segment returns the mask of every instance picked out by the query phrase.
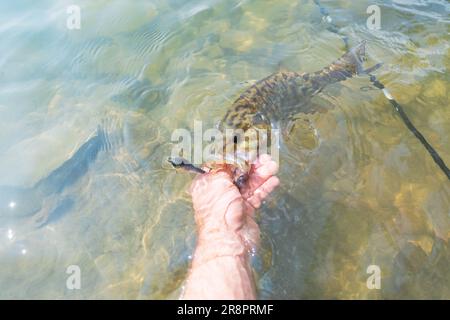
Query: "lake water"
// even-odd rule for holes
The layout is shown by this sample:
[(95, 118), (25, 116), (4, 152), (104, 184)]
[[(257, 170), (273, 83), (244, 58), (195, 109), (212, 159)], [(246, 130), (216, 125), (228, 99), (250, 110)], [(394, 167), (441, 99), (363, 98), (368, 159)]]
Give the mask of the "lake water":
[[(320, 70), (345, 52), (341, 36), (329, 31), (314, 0), (258, 0), (76, 1), (81, 10), (81, 29), (67, 29), (67, 8), (73, 1), (28, 1), (0, 2), (0, 186), (30, 187), (61, 165), (103, 124), (111, 135), (112, 150), (101, 152), (84, 176), (58, 194), (42, 200), (44, 212), (62, 203), (65, 210), (57, 210), (41, 228), (33, 224), (33, 215), (4, 220), (0, 225), (0, 298), (70, 298), (174, 299), (180, 295), (195, 243), (195, 227), (188, 188), (193, 176), (170, 169), (164, 162), (172, 149), (171, 134), (175, 128), (193, 129), (195, 120), (203, 121), (204, 128), (213, 127), (240, 93), (253, 82), (281, 69), (308, 72)], [(296, 299), (328, 298), (335, 299), (450, 298), (450, 182), (407, 128), (379, 90), (366, 90), (371, 83), (363, 76), (327, 87), (315, 101), (328, 111), (300, 117), (285, 141), (280, 157), (281, 186), (261, 208), (259, 220), (262, 232), (262, 246), (254, 264), (260, 298)], [(322, 0), (342, 35), (346, 35), (352, 45), (367, 39), (370, 62), (384, 62), (376, 74), (404, 108), (413, 122), (449, 165), (450, 161), (450, 35), (450, 6), (446, 0), (404, 0), (378, 1)], [(381, 14), (381, 30), (368, 30), (366, 8), (377, 3)], [(66, 269), (73, 264), (81, 270), (81, 290), (68, 290)], [(381, 271), (381, 290), (367, 288), (368, 266), (377, 265)]]

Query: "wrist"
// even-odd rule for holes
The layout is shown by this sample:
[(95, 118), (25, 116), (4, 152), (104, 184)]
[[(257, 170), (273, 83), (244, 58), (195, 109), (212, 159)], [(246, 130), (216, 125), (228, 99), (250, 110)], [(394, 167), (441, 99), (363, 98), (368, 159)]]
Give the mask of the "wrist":
[(240, 259), (247, 259), (247, 248), (244, 240), (236, 231), (222, 230), (210, 230), (207, 232), (199, 232), (195, 251), (193, 265), (199, 265), (218, 258), (225, 257), (236, 257)]
[(232, 196), (223, 196), (224, 201), (219, 203), (212, 203), (205, 209), (198, 206), (194, 205), (196, 225), (197, 224), (198, 239), (206, 243), (211, 242), (221, 242), (225, 240), (240, 240), (239, 232), (243, 225), (244, 213), (241, 195), (236, 195)]

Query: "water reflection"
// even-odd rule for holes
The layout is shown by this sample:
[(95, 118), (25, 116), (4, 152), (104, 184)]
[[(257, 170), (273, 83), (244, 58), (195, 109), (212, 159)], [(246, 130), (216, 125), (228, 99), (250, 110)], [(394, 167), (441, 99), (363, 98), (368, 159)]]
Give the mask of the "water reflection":
[[(81, 1), (83, 23), (81, 33), (65, 30), (65, 4), (49, 0), (28, 5), (0, 3), (2, 50), (0, 80), (0, 235), (0, 298), (177, 298), (180, 292), (195, 242), (195, 230), (187, 188), (192, 178), (162, 166), (171, 149), (170, 136), (174, 128), (193, 129), (193, 120), (203, 120), (203, 127), (214, 126), (234, 99), (252, 82), (280, 69), (310, 72), (321, 68), (343, 53), (342, 40), (327, 30), (313, 1), (158, 1), (133, 3)], [(296, 119), (282, 145), (280, 175), (282, 186), (260, 212), (263, 245), (254, 262), (261, 298), (449, 298), (450, 185), (420, 145), (409, 133), (379, 91), (366, 90), (370, 81), (362, 77), (331, 86), (312, 102), (323, 111)], [(385, 63), (376, 73), (443, 158), (450, 162), (448, 73), (450, 66), (448, 3), (440, 1), (396, 1), (381, 3), (383, 29), (371, 33), (365, 26), (367, 0), (351, 4), (339, 0), (326, 2), (338, 25), (354, 44), (366, 38), (372, 60)], [(82, 148), (105, 118), (108, 123), (108, 151), (95, 144), (81, 156), (90, 166), (62, 172), (81, 173), (56, 181), (46, 179)], [(83, 274), (82, 291), (65, 290), (66, 266), (78, 264)], [(366, 289), (367, 265), (380, 265), (383, 277), (380, 291)], [(52, 192), (36, 192), (39, 181), (51, 181), (38, 189)]]

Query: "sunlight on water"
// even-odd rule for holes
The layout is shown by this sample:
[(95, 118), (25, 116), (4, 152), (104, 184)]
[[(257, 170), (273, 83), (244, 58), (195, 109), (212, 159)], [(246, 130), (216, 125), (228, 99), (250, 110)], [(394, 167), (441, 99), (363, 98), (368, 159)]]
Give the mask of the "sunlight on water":
[[(0, 5), (0, 193), (0, 261), (0, 298), (95, 298), (166, 299), (179, 297), (195, 243), (195, 226), (187, 188), (193, 176), (176, 172), (164, 164), (171, 149), (171, 132), (177, 128), (193, 129), (194, 120), (202, 120), (205, 128), (214, 126), (241, 92), (253, 82), (281, 69), (308, 72), (318, 71), (345, 53), (342, 38), (329, 31), (314, 1), (271, 0), (119, 1), (81, 1), (81, 30), (69, 30), (66, 26), (68, 1), (4, 1)], [(328, 86), (314, 102), (325, 111), (299, 117), (286, 138), (280, 156), (280, 188), (259, 212), (263, 243), (255, 266), (260, 298), (342, 298), (346, 299), (439, 298), (450, 299), (450, 183), (406, 127), (379, 90), (362, 90), (371, 84), (365, 76)], [(450, 46), (449, 3), (443, 0), (407, 0), (375, 1), (381, 8), (381, 30), (368, 30), (366, 9), (373, 1), (322, 0), (339, 29), (353, 45), (366, 38), (370, 60), (384, 65), (375, 73), (446, 162), (450, 164)], [(58, 193), (44, 196), (29, 190), (69, 158), (95, 133), (100, 124), (108, 131), (109, 147), (101, 151), (85, 174)], [(81, 268), (82, 290), (70, 290), (66, 288), (67, 266), (76, 265)], [(382, 273), (381, 290), (369, 290), (366, 285), (368, 265), (378, 265)]]

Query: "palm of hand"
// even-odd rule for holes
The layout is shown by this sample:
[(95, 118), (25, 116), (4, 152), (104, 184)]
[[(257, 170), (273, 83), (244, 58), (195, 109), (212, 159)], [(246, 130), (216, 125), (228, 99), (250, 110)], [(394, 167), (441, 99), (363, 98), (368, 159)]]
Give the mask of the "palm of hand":
[(234, 185), (229, 174), (222, 172), (217, 173), (213, 175), (208, 174), (197, 177), (194, 181), (191, 187), (191, 193), (196, 214), (195, 218), (199, 229), (214, 230), (221, 229), (237, 233), (246, 242), (256, 246), (259, 242), (259, 230), (258, 226), (254, 220), (255, 209), (259, 208), (266, 197), (278, 186), (279, 182), (278, 178), (274, 176), (278, 170), (278, 165), (267, 155), (262, 155), (252, 166), (247, 184), (241, 191)]

